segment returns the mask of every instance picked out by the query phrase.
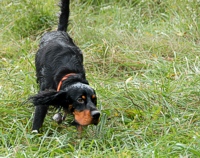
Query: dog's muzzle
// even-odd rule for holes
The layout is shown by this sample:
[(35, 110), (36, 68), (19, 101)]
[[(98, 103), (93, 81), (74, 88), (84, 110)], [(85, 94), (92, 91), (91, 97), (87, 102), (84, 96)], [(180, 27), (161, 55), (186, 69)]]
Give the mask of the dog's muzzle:
[(84, 126), (92, 124), (97, 125), (99, 123), (100, 119), (100, 112), (97, 110), (89, 111), (91, 110), (86, 110), (80, 111), (76, 110), (73, 112), (74, 116), (75, 122), (80, 125)]

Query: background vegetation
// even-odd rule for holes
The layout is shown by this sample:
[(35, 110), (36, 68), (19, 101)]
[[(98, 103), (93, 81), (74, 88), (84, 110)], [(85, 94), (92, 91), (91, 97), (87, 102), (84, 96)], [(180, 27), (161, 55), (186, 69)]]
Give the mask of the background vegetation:
[(98, 94), (98, 106), (102, 113), (101, 122), (97, 127), (91, 126), (87, 127), (81, 139), (77, 137), (76, 129), (69, 125), (71, 118), (59, 126), (51, 120), (56, 111), (50, 111), (45, 121), (41, 134), (32, 134), (31, 129), (34, 107), (26, 102), (27, 98), (37, 92), (37, 87), (35, 79), (34, 57), (38, 47), (39, 39), (44, 32), (56, 29), (58, 8), (58, 0), (52, 0), (44, 1), (40, 0), (0, 0), (0, 114), (0, 157), (103, 157), (178, 157), (183, 158), (200, 157), (200, 74), (200, 0), (115, 0), (74, 0), (71, 5), (71, 23), (68, 31), (79, 47), (83, 50), (88, 79)]

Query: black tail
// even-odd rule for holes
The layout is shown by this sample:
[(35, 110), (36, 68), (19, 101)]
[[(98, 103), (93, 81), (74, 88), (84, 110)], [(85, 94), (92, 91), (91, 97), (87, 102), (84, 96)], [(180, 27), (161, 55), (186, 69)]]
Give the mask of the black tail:
[(56, 30), (60, 31), (64, 31), (66, 32), (68, 24), (69, 17), (70, 11), (69, 7), (70, 3), (70, 0), (61, 0), (60, 9), (61, 7), (61, 13), (59, 19), (58, 29)]

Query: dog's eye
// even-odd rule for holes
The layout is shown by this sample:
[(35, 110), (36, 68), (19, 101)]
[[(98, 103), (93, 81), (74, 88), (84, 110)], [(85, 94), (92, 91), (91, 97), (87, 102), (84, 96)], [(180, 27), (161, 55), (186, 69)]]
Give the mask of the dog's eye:
[(80, 103), (84, 103), (84, 99), (83, 98), (79, 98), (76, 100)]

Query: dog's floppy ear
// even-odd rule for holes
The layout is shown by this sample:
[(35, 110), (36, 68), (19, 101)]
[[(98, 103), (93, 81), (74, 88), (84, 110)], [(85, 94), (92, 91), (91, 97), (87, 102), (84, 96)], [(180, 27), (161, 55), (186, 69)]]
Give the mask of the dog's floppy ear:
[(67, 92), (65, 91), (43, 91), (38, 94), (29, 98), (29, 99), (35, 106), (40, 105), (44, 105), (48, 106), (52, 105), (53, 106), (65, 104), (68, 102), (67, 97)]

